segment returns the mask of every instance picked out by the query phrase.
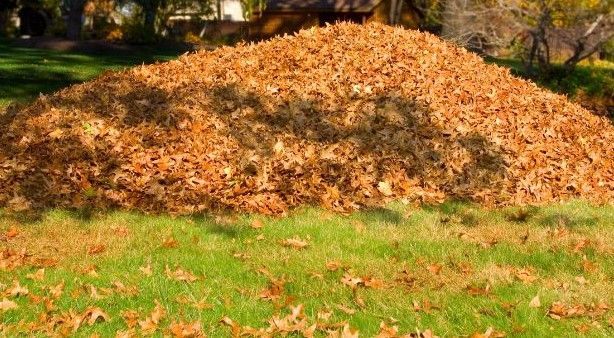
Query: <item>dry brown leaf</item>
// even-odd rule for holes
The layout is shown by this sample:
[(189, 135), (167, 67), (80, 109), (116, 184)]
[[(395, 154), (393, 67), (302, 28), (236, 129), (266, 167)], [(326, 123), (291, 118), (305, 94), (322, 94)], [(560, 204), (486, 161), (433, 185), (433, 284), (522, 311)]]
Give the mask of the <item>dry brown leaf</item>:
[(167, 266), (166, 265), (165, 272), (167, 276), (167, 277), (175, 280), (190, 283), (198, 280), (199, 278), (190, 272), (186, 270), (179, 268), (174, 269), (176, 270), (172, 270)]
[(150, 263), (149, 263), (145, 266), (143, 266), (139, 267), (139, 271), (144, 274), (144, 275), (149, 277), (152, 276), (153, 273), (152, 268)]
[(177, 248), (179, 244), (177, 240), (176, 240), (174, 236), (166, 236), (168, 237), (164, 238), (162, 245), (165, 248)]
[(436, 263), (435, 263), (428, 266), (427, 265), (427, 269), (431, 274), (435, 275), (439, 275), (440, 274), (442, 269), (443, 269), (443, 265)]
[(383, 182), (379, 182), (377, 188), (379, 192), (388, 197), (393, 195), (393, 192), (391, 188), (390, 183), (381, 181)]
[(6, 299), (8, 298), (3, 298), (1, 302), (0, 300), (0, 310), (4, 311), (2, 312), (6, 311), (19, 308), (18, 307), (18, 305), (13, 301)]
[(282, 241), (282, 245), (286, 247), (288, 247), (299, 250), (307, 248), (310, 245), (307, 241), (302, 239), (297, 236), (294, 236), (296, 237), (286, 239)]
[(92, 325), (98, 321), (101, 321), (106, 322), (110, 320), (110, 318), (108, 314), (98, 307), (91, 307), (87, 309), (86, 310), (83, 315), (83, 320), (87, 320), (88, 325)]
[(530, 268), (523, 268), (521, 269), (517, 269), (515, 270), (515, 274), (516, 278), (523, 282), (523, 283), (528, 284), (532, 283), (539, 278), (534, 274), (534, 270)]
[(44, 279), (45, 273), (45, 269), (43, 268), (39, 269), (34, 273), (31, 273), (26, 275), (26, 278), (37, 281), (41, 281)]
[(7, 230), (6, 230), (4, 234), (4, 238), (8, 239), (12, 239), (18, 236), (20, 232), (19, 228), (15, 227), (17, 226), (12, 226)]
[(97, 244), (90, 246), (87, 251), (88, 254), (93, 255), (101, 253), (105, 251), (106, 250), (106, 246), (103, 244)]
[(255, 219), (251, 222), (250, 227), (254, 229), (259, 229), (263, 228), (264, 225), (262, 221), (258, 219)]
[(25, 287), (20, 285), (19, 281), (15, 280), (14, 282), (13, 280), (13, 286), (5, 290), (4, 294), (11, 297), (25, 296), (29, 294), (29, 290)]
[(204, 333), (202, 330), (202, 325), (199, 320), (191, 323), (186, 323), (181, 321), (179, 322), (174, 322), (170, 324), (169, 329), (173, 337), (182, 338), (205, 337)]
[(124, 310), (121, 312), (121, 316), (128, 327), (129, 328), (134, 328), (138, 324), (139, 316), (138, 312), (134, 310)]
[(326, 269), (330, 271), (336, 271), (343, 266), (342, 265), (339, 261), (328, 261), (326, 264)]
[(539, 295), (536, 295), (529, 303), (529, 307), (533, 308), (537, 308), (541, 307), (541, 303)]
[[(384, 203), (390, 196), (418, 202), (438, 203), (451, 198), (463, 198), (486, 205), (538, 204), (580, 198), (601, 204), (614, 200), (614, 127), (607, 118), (594, 115), (563, 96), (554, 94), (431, 34), (374, 23), (363, 25), (340, 23), (253, 45), (248, 44), (185, 55), (178, 60), (107, 73), (96, 79), (9, 109), (11, 118), (0, 121), (0, 206), (22, 211), (37, 206), (119, 208), (190, 214), (225, 209), (281, 215), (292, 207), (314, 202), (334, 211), (344, 212)], [(23, 186), (40, 186), (41, 180), (46, 183), (40, 193), (23, 196)]]

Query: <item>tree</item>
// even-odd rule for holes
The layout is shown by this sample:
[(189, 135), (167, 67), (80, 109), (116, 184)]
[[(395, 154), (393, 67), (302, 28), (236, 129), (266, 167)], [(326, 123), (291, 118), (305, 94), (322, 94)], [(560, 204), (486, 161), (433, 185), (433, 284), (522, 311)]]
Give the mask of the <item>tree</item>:
[(143, 25), (146, 35), (153, 36), (156, 34), (156, 20), (159, 9), (165, 4), (165, 0), (133, 0), (142, 9), (143, 13)]
[(557, 60), (562, 61), (567, 72), (571, 72), (579, 62), (598, 52), (614, 35), (614, 14), (611, 8), (610, 0), (448, 0), (443, 16), (444, 26), (444, 35), (465, 45), (469, 45), (479, 39), (492, 46), (507, 47), (514, 45), (520, 48), (520, 55), (525, 65), (527, 72), (532, 73), (536, 65), (542, 73), (547, 74), (551, 68), (555, 53)]
[(243, 11), (243, 16), (245, 20), (249, 20), (251, 19), (253, 15), (255, 10), (257, 9), (260, 14), (265, 8), (266, 6), (266, 0), (241, 0), (241, 3)]
[(2, 0), (0, 3), (0, 36), (6, 36), (9, 22), (13, 10), (17, 8), (18, 2), (17, 0)]
[(87, 0), (62, 0), (62, 7), (65, 13), (67, 14), (66, 31), (67, 38), (74, 40), (78, 40), (81, 36), (82, 27), (83, 23), (83, 14), (85, 5)]
[[(422, 30), (436, 34), (440, 34), (442, 29), (442, 17), (447, 0), (404, 0), (402, 5), (397, 4), (397, 7), (392, 9), (397, 11), (397, 21), (403, 5), (408, 6), (418, 17), (418, 27)], [(400, 3), (400, 0), (396, 1)]]

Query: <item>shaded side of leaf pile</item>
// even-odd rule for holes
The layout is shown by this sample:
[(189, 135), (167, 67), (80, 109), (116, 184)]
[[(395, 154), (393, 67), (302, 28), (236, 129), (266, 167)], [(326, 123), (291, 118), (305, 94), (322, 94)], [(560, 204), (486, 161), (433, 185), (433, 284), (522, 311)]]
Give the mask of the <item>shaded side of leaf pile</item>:
[(432, 35), (374, 24), (368, 25), (339, 24), (261, 43), (182, 56), (179, 60), (107, 74), (94, 81), (72, 87), (0, 116), (0, 204), (16, 209), (52, 206), (116, 206), (152, 211), (190, 212), (220, 208), (276, 213), (304, 203), (316, 203), (334, 210), (349, 210), (397, 198), (433, 202), (459, 197), (488, 205), (542, 203), (578, 197), (599, 203), (614, 201), (614, 128), (611, 123), (552, 93), (511, 75), (506, 69), (484, 63), (478, 56), (446, 43)]

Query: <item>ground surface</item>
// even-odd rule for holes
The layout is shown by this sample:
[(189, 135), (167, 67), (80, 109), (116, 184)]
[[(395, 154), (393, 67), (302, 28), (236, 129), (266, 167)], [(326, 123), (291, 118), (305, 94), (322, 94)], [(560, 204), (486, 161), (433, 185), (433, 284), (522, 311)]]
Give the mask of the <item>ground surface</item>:
[[(9, 334), (34, 328), (73, 331), (75, 318), (85, 318), (77, 330), (80, 336), (99, 331), (104, 337), (132, 327), (137, 334), (149, 330), (170, 333), (173, 323), (200, 323), (211, 336), (230, 335), (231, 328), (219, 322), (225, 316), (241, 326), (269, 328), (268, 320), (278, 314), (282, 317), (290, 313), (288, 306), (303, 305), (307, 323), (335, 329), (346, 321), (363, 336), (374, 336), (383, 322), (404, 332), (429, 329), (439, 336), (468, 335), (489, 330), (514, 336), (612, 336), (614, 292), (611, 287), (614, 276), (614, 207), (593, 207), (576, 202), (558, 206), (490, 211), (459, 203), (419, 208), (399, 204), (344, 216), (317, 209), (303, 209), (283, 218), (237, 215), (178, 218), (118, 212), (92, 214), (50, 211), (37, 220), (8, 215), (0, 216), (1, 231), (0, 290), (5, 290), (0, 322)], [(151, 320), (157, 301), (166, 314), (153, 326)], [(107, 318), (96, 316), (90, 326), (91, 309), (101, 310)]]
[(177, 57), (181, 52), (175, 49), (158, 49), (154, 50), (146, 48), (131, 50), (125, 52), (114, 50), (92, 54), (68, 53), (48, 50), (17, 47), (10, 43), (0, 41), (0, 109), (13, 101), (23, 102), (33, 99), (41, 93), (50, 93), (72, 84), (81, 82), (91, 79), (106, 70), (115, 70), (139, 64), (167, 60)]
[[(119, 212), (95, 213), (50, 210), (37, 217), (0, 213), (0, 319), (0, 335), (13, 335), (18, 331), (29, 333), (74, 332), (83, 337), (98, 331), (104, 337), (120, 332), (189, 333), (197, 322), (211, 336), (227, 336), (234, 330), (245, 331), (247, 325), (257, 328), (270, 328), (269, 320), (278, 314), (277, 328), (303, 330), (317, 323), (317, 335), (324, 335), (324, 329), (341, 331), (346, 322), (363, 336), (373, 336), (383, 323), (404, 333), (430, 330), (440, 336), (470, 335), (477, 332), (498, 336), (610, 336), (614, 335), (614, 292), (611, 287), (614, 280), (614, 207), (597, 207), (577, 202), (540, 208), (514, 208), (492, 211), (455, 202), (436, 207), (415, 207), (396, 204), (384, 208), (343, 216), (316, 209), (299, 210), (284, 218), (267, 218), (245, 215), (220, 215), (180, 218)], [(95, 56), (26, 49), (0, 44), (0, 108), (12, 101), (25, 101), (68, 85), (90, 79), (105, 70), (176, 57), (174, 51)], [(303, 315), (286, 317), (294, 306), (303, 305)], [(600, 79), (586, 84), (598, 92)]]
[[(24, 43), (18, 44), (0, 40), (0, 109), (13, 101), (25, 102), (43, 93), (50, 93), (66, 86), (91, 79), (106, 70), (119, 69), (139, 64), (172, 59), (186, 51), (175, 47), (164, 48), (133, 48), (126, 51), (116, 50), (99, 50), (94, 53), (61, 52), (52, 50), (37, 49), (20, 47)], [(556, 78), (541, 81), (541, 85), (555, 91), (575, 98), (589, 108), (593, 108), (600, 114), (612, 114), (612, 104), (614, 104), (614, 62), (598, 61), (591, 64), (587, 63), (580, 65), (574, 74), (561, 80)], [(489, 60), (514, 69), (517, 74), (522, 75), (522, 64), (516, 60)]]

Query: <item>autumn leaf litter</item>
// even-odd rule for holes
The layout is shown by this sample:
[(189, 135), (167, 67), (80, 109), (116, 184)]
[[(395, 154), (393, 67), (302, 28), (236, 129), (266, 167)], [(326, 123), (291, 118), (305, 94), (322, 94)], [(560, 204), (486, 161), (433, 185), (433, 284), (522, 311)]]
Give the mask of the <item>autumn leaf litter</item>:
[(97, 79), (45, 96), (24, 107), (13, 107), (0, 116), (0, 206), (18, 210), (54, 206), (118, 207), (156, 212), (190, 212), (229, 209), (274, 214), (302, 204), (319, 204), (332, 210), (346, 211), (401, 198), (423, 202), (440, 202), (449, 198), (464, 198), (487, 205), (535, 204), (577, 198), (608, 204), (614, 200), (614, 129), (611, 122), (525, 80), (512, 76), (507, 69), (485, 63), (481, 58), (429, 34), (378, 25), (338, 24), (260, 43), (186, 55), (174, 61), (105, 74)]

